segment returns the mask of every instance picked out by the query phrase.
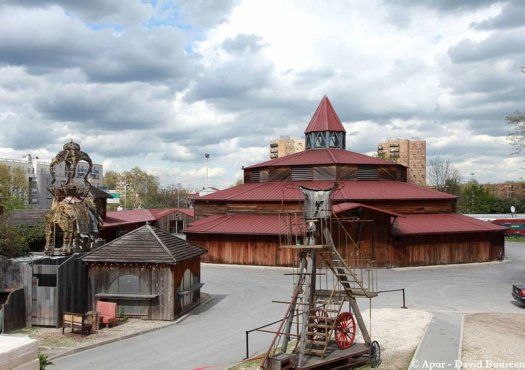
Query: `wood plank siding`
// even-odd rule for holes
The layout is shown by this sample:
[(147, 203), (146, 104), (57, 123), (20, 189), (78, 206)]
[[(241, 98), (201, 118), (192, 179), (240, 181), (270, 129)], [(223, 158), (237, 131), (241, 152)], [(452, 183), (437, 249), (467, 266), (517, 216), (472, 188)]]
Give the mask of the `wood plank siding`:
[[(157, 295), (151, 302), (147, 301), (132, 301), (133, 305), (143, 306), (143, 312), (136, 315), (144, 318), (162, 320), (173, 320), (175, 316), (174, 306), (173, 303), (175, 294), (174, 285), (174, 277), (170, 265), (140, 264), (94, 264), (88, 263), (89, 269), (88, 292), (88, 305), (92, 310), (96, 310), (97, 293), (109, 294), (111, 285), (119, 278), (126, 275), (137, 276), (141, 284), (147, 290), (144, 294)], [(112, 298), (107, 300), (114, 301)]]
[(392, 267), (419, 266), (428, 265), (451, 264), (495, 261), (504, 259), (504, 236), (500, 233), (474, 233), (472, 234), (447, 234), (415, 235), (396, 237), (394, 241), (394, 245), (393, 249), (394, 255)]

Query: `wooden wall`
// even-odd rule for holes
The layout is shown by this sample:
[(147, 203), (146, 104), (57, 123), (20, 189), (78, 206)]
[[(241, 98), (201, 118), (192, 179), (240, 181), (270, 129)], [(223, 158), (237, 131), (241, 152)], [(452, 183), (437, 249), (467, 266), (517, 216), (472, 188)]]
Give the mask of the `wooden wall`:
[(294, 266), (297, 252), (291, 249), (279, 248), (279, 239), (277, 235), (273, 236), (257, 235), (229, 235), (207, 234), (187, 234), (187, 241), (208, 250), (208, 253), (202, 256), (202, 262), (233, 264), (263, 265), (266, 266)]
[(53, 326), (58, 327), (62, 326), (63, 313), (68, 312), (85, 313), (87, 310), (87, 273), (84, 265), (81, 260), (82, 253), (76, 253), (70, 256), (65, 256), (58, 258), (44, 258), (33, 262), (32, 301), (32, 325)]
[(191, 299), (192, 303), (190, 306), (182, 307), (182, 302), (181, 298), (177, 293), (179, 287), (182, 281), (183, 275), (186, 269), (190, 269), (194, 277), (194, 284), (201, 284), (201, 270), (200, 266), (201, 260), (201, 256), (194, 258), (177, 263), (176, 267), (173, 271), (173, 276), (175, 295), (175, 300), (174, 304), (175, 310), (175, 317), (186, 311), (190, 308), (196, 305), (200, 302), (200, 288), (195, 290), (191, 295)]
[(10, 292), (5, 303), (2, 307), (3, 314), (0, 318), (3, 322), (0, 323), (0, 333), (7, 333), (13, 330), (24, 328), (26, 325), (26, 308), (25, 303), (24, 288), (20, 288), (14, 290)]
[[(147, 319), (160, 320), (173, 320), (175, 316), (174, 307), (175, 292), (174, 285), (174, 275), (171, 270), (172, 265), (144, 264), (123, 264), (113, 263), (108, 265), (88, 263), (88, 306), (91, 310), (95, 310), (97, 299), (96, 293), (109, 293), (110, 287), (114, 280), (123, 275), (133, 275), (138, 276), (141, 281), (146, 283), (149, 288), (149, 294), (158, 294), (157, 298), (147, 302)], [(106, 300), (115, 301), (112, 298)]]
[[(335, 243), (343, 257), (348, 262), (354, 261), (353, 265), (357, 266), (362, 265), (365, 260), (373, 260), (376, 267), (387, 267), (391, 265), (392, 254), (391, 217), (390, 215), (362, 208), (358, 216), (360, 221), (352, 221), (342, 222), (340, 226), (334, 223), (332, 234)], [(356, 249), (353, 241), (359, 245)]]
[(490, 233), (452, 234), (420, 235), (397, 237), (395, 239), (393, 250), (394, 255), (393, 260), (392, 267), (416, 266), (446, 264), (466, 263), (496, 261), (504, 258), (504, 237), (502, 232), (492, 232)]
[[(377, 219), (374, 223), (368, 222), (356, 223), (346, 226), (347, 230), (354, 240), (359, 241), (359, 253), (350, 242), (344, 240), (346, 236), (334, 229), (333, 234), (335, 244), (340, 246), (340, 252), (344, 258), (356, 266), (363, 266), (363, 260), (372, 259), (376, 267), (399, 267), (495, 261), (504, 258), (504, 237), (502, 232), (459, 234), (447, 234), (392, 237), (390, 233), (388, 219), (383, 220)], [(259, 265), (270, 266), (295, 266), (297, 262), (297, 250), (280, 248), (278, 236), (236, 235), (221, 235), (187, 234), (187, 240), (208, 250), (208, 254), (204, 256), (203, 262), (233, 264)]]
[(32, 279), (32, 269), (30, 265), (26, 263), (14, 262), (5, 257), (0, 255), (0, 289), (15, 289), (24, 288), (24, 295), (25, 305), (27, 313), (26, 318), (26, 325), (31, 327), (31, 323), (32, 297), (31, 285)]

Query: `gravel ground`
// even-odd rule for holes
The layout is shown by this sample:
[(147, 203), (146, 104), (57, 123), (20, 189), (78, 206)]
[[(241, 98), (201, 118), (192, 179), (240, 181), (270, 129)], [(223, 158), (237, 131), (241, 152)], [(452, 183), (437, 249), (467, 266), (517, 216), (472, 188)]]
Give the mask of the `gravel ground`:
[(525, 369), (525, 353), (524, 349), (525, 345), (525, 314), (479, 313), (481, 314), (469, 314), (464, 317), (462, 356), (463, 368), (498, 368), (503, 369), (514, 368)]
[[(371, 339), (380, 342), (382, 362), (379, 369), (406, 369), (409, 365), (413, 355), (433, 315), (429, 312), (407, 309), (394, 309), (381, 308), (377, 309), (373, 309), (372, 318)], [(369, 310), (363, 311), (363, 318), (369, 327)]]

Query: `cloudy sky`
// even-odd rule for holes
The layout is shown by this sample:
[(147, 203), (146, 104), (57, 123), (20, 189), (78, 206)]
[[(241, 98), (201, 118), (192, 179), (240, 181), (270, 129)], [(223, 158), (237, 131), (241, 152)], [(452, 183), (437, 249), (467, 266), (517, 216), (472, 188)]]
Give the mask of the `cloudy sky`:
[(209, 153), (209, 184), (223, 189), (242, 177), (241, 167), (268, 160), (268, 141), (283, 135), (300, 137), (323, 96), (328, 95), (347, 131), (347, 149), (372, 155), (381, 140), (398, 137), (427, 140), (427, 159), (439, 157), (454, 164), (466, 180), (472, 176), (485, 183), (525, 178), (521, 157), (514, 155), (505, 138), (509, 131), (504, 117), (517, 110), (525, 110), (525, 75), (519, 71), (525, 64), (525, 1), (363, 0), (344, 1), (274, 0), (256, 1), (216, 0), (144, 1), (120, 0), (1, 0), (0, 5), (0, 158), (20, 158), (27, 152), (49, 161), (72, 138), (107, 170), (123, 171), (137, 166), (159, 177), (163, 185), (182, 183), (185, 187), (197, 189), (206, 185), (206, 161), (203, 153)]

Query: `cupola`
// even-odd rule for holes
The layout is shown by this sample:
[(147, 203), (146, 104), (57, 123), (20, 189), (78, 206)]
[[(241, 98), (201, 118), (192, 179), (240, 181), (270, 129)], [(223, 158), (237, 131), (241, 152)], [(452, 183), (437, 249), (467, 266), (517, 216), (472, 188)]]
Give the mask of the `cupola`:
[(346, 149), (346, 131), (326, 94), (321, 101), (305, 131), (305, 149)]

